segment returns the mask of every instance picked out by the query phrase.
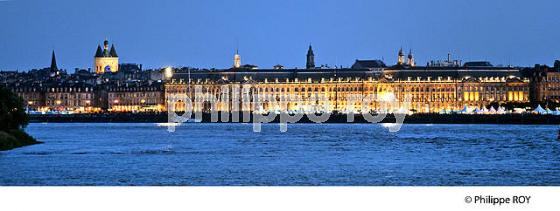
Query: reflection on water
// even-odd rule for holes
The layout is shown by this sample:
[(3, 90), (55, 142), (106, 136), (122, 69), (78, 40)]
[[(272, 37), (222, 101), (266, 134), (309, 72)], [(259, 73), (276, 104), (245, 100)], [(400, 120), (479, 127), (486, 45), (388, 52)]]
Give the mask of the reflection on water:
[(560, 185), (560, 142), (556, 140), (557, 126), (497, 125), (404, 125), (399, 133), (388, 133), (386, 124), (290, 124), (286, 133), (279, 132), (277, 124), (263, 125), (262, 133), (252, 133), (252, 124), (185, 124), (178, 126), (175, 133), (167, 132), (166, 125), (150, 124), (110, 124), (104, 123), (90, 124), (31, 124), (27, 131), (45, 143), (0, 153), (0, 185)]

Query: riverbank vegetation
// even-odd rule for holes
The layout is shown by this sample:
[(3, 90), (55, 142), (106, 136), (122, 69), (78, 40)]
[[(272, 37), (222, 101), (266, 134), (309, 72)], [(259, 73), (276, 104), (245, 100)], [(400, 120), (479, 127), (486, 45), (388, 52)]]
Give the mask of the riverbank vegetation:
[(41, 143), (37, 141), (23, 130), (27, 125), (29, 121), (29, 118), (25, 112), (24, 103), (22, 99), (6, 88), (0, 87), (0, 151), (13, 149), (19, 147)]

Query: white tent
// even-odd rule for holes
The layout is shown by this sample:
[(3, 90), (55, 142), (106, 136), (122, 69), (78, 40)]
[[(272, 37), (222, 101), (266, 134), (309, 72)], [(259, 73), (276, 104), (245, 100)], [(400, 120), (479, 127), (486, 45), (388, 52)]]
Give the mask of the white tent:
[(496, 113), (501, 114), (505, 114), (506, 112), (505, 108), (501, 106), (500, 106), (497, 111)]
[(401, 114), (405, 114), (410, 115), (411, 113), (412, 112), (405, 108), (401, 108), (399, 109), (394, 113)]
[(487, 113), (490, 111), (485, 107), (484, 106), (481, 110), (482, 113)]
[(532, 111), (535, 113), (542, 114), (546, 114), (546, 110), (544, 110), (539, 104), (538, 107), (534, 110)]
[(477, 107), (474, 111), (474, 113), (478, 114), (482, 114), (483, 113), (482, 110), (481, 110)]
[(544, 111), (546, 111), (546, 114), (553, 114), (553, 111), (548, 108)]
[(463, 114), (470, 113), (471, 112), (468, 106), (464, 105), (466, 106), (461, 110), (458, 112)]
[(493, 114), (497, 113), (496, 109), (492, 106), (491, 105), (489, 112), (489, 113)]
[(555, 115), (560, 115), (560, 111), (558, 107), (555, 109), (555, 112), (554, 110), (552, 114)]

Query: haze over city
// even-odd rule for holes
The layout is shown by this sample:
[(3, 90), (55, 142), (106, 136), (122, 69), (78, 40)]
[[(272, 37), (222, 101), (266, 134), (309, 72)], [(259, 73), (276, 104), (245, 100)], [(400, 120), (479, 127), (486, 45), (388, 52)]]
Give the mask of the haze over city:
[(244, 63), (257, 65), (267, 69), (279, 63), (287, 67), (305, 67), (305, 52), (311, 43), (316, 53), (316, 65), (323, 64), (349, 66), (357, 59), (382, 59), (388, 64), (395, 64), (398, 49), (402, 47), (407, 52), (411, 48), (420, 66), (430, 60), (446, 58), (449, 51), (453, 57), (464, 61), (477, 60), (488, 60), (494, 64), (532, 66), (537, 63), (549, 65), (560, 56), (557, 50), (560, 46), (558, 42), (560, 17), (555, 13), (560, 4), (556, 1), (541, 1), (501, 0), (491, 1), (475, 0), (445, 1), (441, 0), (380, 2), (376, 1), (298, 1), (294, 0), (272, 1), (173, 1), (81, 1), (59, 0), (48, 1), (28, 0), (0, 1), (0, 21), (2, 25), (0, 36), (0, 70), (26, 70), (48, 66), (52, 50), (56, 51), (59, 67), (67, 69), (92, 67), (95, 48), (106, 38), (117, 47), (122, 63), (141, 63), (147, 68), (169, 66), (185, 66), (211, 68), (231, 68), (234, 51), (238, 48)]

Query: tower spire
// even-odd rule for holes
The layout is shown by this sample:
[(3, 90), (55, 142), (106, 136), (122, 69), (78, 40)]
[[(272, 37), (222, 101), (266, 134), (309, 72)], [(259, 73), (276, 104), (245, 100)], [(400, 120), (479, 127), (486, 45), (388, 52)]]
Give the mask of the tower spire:
[(404, 63), (404, 54), (402, 48), (403, 47), (401, 47), (398, 53), (398, 58), (397, 65), (403, 65)]
[(409, 51), (407, 63), (408, 66), (413, 67), (415, 66), (415, 63), (414, 58), (412, 53), (412, 49), (409, 50)]
[(118, 57), (118, 56), (115, 49), (114, 44), (111, 44), (110, 52), (109, 53), (111, 57)]
[(51, 72), (57, 72), (58, 70), (56, 59), (54, 49), (52, 52), (51, 64), (50, 68)]
[(314, 55), (314, 54), (311, 44), (310, 44), (308, 49), (307, 56), (306, 67), (307, 69), (311, 69), (315, 68)]
[(236, 51), (234, 55), (234, 63), (233, 67), (236, 68), (240, 68), (241, 66), (241, 58), (238, 52), (238, 50), (236, 47)]

